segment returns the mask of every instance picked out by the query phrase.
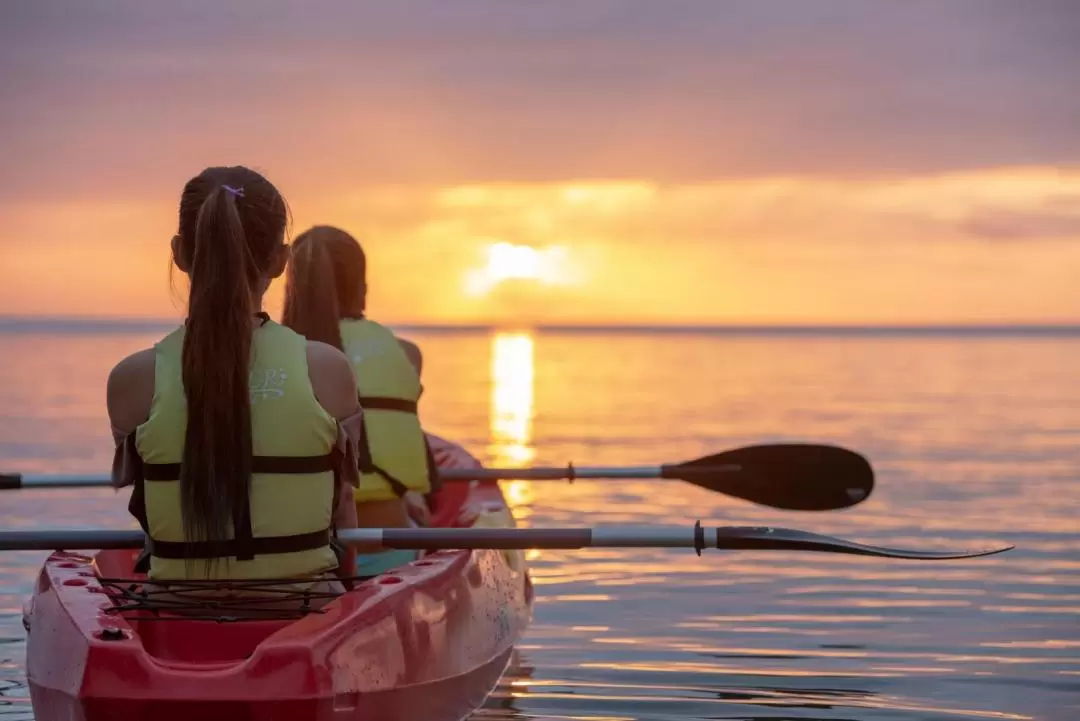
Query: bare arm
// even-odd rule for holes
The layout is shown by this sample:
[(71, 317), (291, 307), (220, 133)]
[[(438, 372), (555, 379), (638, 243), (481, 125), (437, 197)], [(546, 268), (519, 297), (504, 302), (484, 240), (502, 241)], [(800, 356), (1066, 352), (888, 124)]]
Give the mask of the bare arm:
[(148, 419), (153, 400), (155, 377), (155, 357), (153, 349), (145, 349), (137, 352), (124, 359), (113, 368), (108, 378), (106, 391), (107, 409), (115, 438), (119, 444), (125, 436), (133, 431)]
[[(308, 372), (317, 401), (335, 420), (342, 421), (359, 412), (358, 393), (352, 367), (345, 355), (338, 348), (316, 341), (307, 341)], [(338, 506), (335, 510), (335, 524), (337, 528), (354, 528), (358, 525), (352, 485), (343, 479), (340, 490)]]
[(316, 398), (322, 407), (337, 420), (343, 420), (359, 411), (358, 394), (352, 367), (345, 355), (339, 350), (330, 345), (316, 341), (307, 341), (307, 350), (309, 375)]

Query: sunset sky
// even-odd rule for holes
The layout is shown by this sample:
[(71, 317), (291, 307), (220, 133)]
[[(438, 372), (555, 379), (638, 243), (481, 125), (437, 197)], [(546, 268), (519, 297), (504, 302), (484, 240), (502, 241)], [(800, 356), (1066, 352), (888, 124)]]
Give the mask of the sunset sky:
[(339, 224), (362, 239), (371, 261), (371, 314), (394, 323), (608, 323), (619, 324), (1080, 322), (1080, 3), (1070, 0), (647, 0), (462, 0), (285, 2), (209, 0), (168, 3), (36, 0), (0, 4), (0, 218), (0, 315), (175, 317), (182, 312), (183, 284), (170, 291), (168, 252), (181, 185), (206, 165), (245, 164), (261, 170), (284, 192), (294, 215), (294, 235), (313, 223)]

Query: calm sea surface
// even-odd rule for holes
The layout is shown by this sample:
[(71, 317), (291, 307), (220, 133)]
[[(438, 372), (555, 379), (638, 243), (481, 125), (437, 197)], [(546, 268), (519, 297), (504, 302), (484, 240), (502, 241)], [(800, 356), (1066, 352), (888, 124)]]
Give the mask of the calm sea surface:
[[(767, 524), (795, 527), (883, 545), (967, 549), (1014, 542), (1012, 553), (978, 560), (934, 563), (855, 558), (822, 554), (616, 550), (530, 553), (538, 594), (535, 619), (510, 672), (475, 719), (685, 720), (692, 719), (947, 721), (966, 719), (1080, 720), (1080, 337), (756, 336), (626, 333), (411, 333), (427, 353), (422, 416), (428, 429), (463, 443), (487, 462), (503, 464), (628, 464), (676, 461), (743, 444), (782, 440), (832, 441), (865, 453), (879, 474), (873, 498), (854, 510), (822, 514), (773, 512), (672, 482), (505, 483), (521, 523), (534, 526), (612, 523)], [(0, 465), (7, 471), (105, 472), (112, 457), (103, 401), (105, 376), (114, 361), (160, 335), (146, 332), (45, 332), (0, 331)], [(0, 720), (32, 719), (22, 666), (25, 647), (19, 611), (44, 554), (0, 554)], [(1, 492), (0, 528), (130, 526), (123, 497), (108, 490)]]

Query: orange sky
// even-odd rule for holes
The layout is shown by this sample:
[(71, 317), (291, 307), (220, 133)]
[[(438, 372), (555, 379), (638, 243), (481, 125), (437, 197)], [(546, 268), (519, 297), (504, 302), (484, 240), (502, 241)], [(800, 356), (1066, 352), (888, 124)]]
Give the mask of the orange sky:
[[(393, 323), (603, 324), (1080, 322), (1080, 145), (1075, 131), (1080, 102), (1062, 68), (1080, 66), (1080, 51), (1065, 30), (1080, 26), (1080, 10), (1045, 0), (1057, 12), (1036, 16), (999, 1), (859, 6), (831, 0), (798, 5), (770, 2), (686, 5), (666, 12), (649, 3), (495, 10), (480, 0), (464, 0), (454, 10), (422, 1), (408, 13), (364, 3), (331, 3), (318, 15), (281, 3), (253, 26), (240, 1), (227, 13), (202, 2), (156, 10), (119, 1), (91, 14), (72, 1), (61, 14), (23, 3), (0, 5), (0, 140), (6, 161), (0, 169), (0, 314), (177, 317), (183, 298), (170, 292), (167, 250), (180, 186), (206, 164), (248, 163), (262, 170), (285, 194), (295, 215), (294, 233), (313, 223), (339, 224), (361, 238), (370, 257), (372, 314)], [(485, 271), (493, 244), (535, 247), (541, 267)], [(280, 288), (273, 289), (269, 308), (280, 306)]]
[[(1076, 292), (1080, 239), (1045, 209), (1046, 198), (1080, 194), (1080, 174), (1031, 169), (958, 174), (882, 182), (767, 179), (672, 185), (635, 181), (534, 184), (491, 184), (446, 188), (377, 188), (293, 201), (296, 230), (318, 221), (342, 224), (362, 239), (370, 255), (372, 313), (393, 322), (476, 323), (521, 321), (559, 323), (903, 322), (1043, 320), (1064, 321), (1080, 318), (1080, 293)], [(182, 309), (182, 275), (175, 273), (177, 295), (170, 293), (167, 245), (172, 219), (171, 204), (24, 204), (5, 219), (6, 233), (34, 242), (3, 245), (3, 308), (12, 314), (170, 316)], [(470, 287), (470, 273), (484, 275), (490, 246), (499, 242), (559, 250), (547, 279), (487, 277), (489, 288)]]

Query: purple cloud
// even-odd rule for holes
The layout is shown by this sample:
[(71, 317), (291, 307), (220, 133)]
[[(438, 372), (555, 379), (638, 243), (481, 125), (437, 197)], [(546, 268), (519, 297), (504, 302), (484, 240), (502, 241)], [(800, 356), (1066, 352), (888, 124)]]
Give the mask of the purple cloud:
[(1080, 196), (1060, 196), (1046, 199), (1041, 208), (1026, 211), (996, 208), (985, 208), (974, 210), (961, 225), (962, 231), (976, 238), (991, 241), (1003, 241), (1080, 239)]
[(916, 0), (872, 3), (855, 0), (664, 0), (547, 0), (542, 3), (508, 3), (498, 0), (309, 3), (197, 1), (166, 4), (40, 0), (0, 4), (0, 137), (5, 160), (0, 166), (0, 201), (52, 193), (132, 196), (175, 192), (177, 180), (209, 163), (247, 162), (311, 188), (382, 182), (448, 182), (638, 177), (677, 181), (775, 174), (877, 176), (1013, 165), (1080, 165), (1080, 99), (1074, 75), (1080, 62), (1080, 4), (1070, 0)]

